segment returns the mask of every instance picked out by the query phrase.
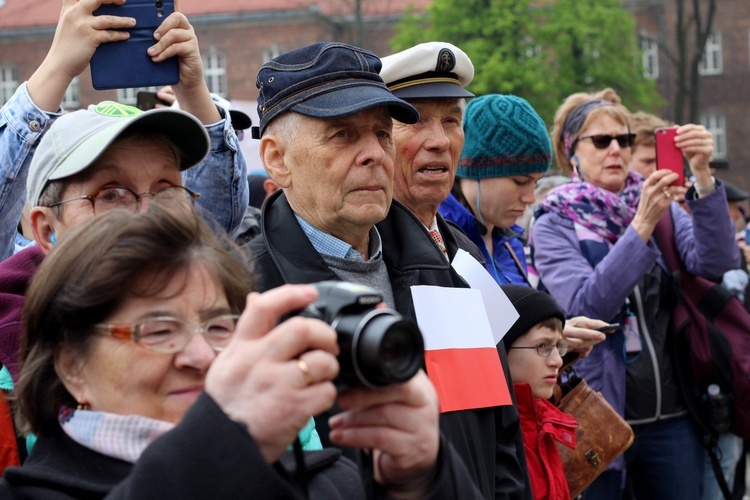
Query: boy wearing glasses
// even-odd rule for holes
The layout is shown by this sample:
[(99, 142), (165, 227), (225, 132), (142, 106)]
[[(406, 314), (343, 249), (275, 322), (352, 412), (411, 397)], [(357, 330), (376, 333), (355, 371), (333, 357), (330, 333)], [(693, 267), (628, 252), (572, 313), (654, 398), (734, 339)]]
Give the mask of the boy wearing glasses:
[(501, 285), (502, 289), (521, 316), (502, 339), (506, 350), (520, 418), (527, 463), (534, 498), (556, 500), (571, 499), (556, 441), (575, 449), (575, 430), (577, 423), (571, 415), (561, 411), (547, 400), (552, 396), (559, 371), (563, 363), (562, 357), (569, 351), (562, 332), (565, 322), (564, 313), (549, 295), (526, 286), (514, 285)]

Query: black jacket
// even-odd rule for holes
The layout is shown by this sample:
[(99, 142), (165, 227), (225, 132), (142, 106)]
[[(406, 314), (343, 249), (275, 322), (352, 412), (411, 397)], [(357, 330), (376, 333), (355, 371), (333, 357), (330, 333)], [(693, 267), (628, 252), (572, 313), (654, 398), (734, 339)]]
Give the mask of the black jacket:
[[(0, 499), (58, 500), (67, 499), (212, 499), (260, 499), (363, 500), (367, 498), (362, 474), (357, 465), (342, 456), (338, 449), (304, 452), (307, 482), (307, 496), (293, 477), (297, 468), (292, 452), (287, 452), (277, 464), (269, 465), (261, 455), (255, 442), (244, 426), (230, 420), (209, 396), (203, 394), (176, 428), (155, 441), (146, 449), (135, 465), (100, 454), (75, 442), (62, 431), (52, 438), (40, 438), (23, 466), (7, 468), (0, 482)], [(471, 483), (464, 465), (447, 442), (441, 444), (436, 481), (430, 500), (478, 499), (479, 494)], [(376, 488), (372, 498), (386, 498), (388, 492)]]
[[(171, 499), (304, 498), (302, 491), (280, 464), (271, 465), (266, 462), (253, 439), (244, 426), (229, 419), (210, 397), (204, 394), (196, 402), (179, 425), (150, 445), (135, 465), (100, 454), (75, 442), (62, 431), (53, 437), (39, 439), (23, 466), (7, 468), (0, 482), (0, 498), (57, 499), (96, 499), (100, 498)], [(317, 498), (351, 499), (365, 496), (356, 465), (328, 450), (320, 452), (312, 452), (307, 455), (307, 467), (310, 474), (310, 490), (318, 493)]]
[[(527, 491), (526, 466), (521, 445), (520, 456), (517, 447), (520, 437), (517, 409), (510, 406), (442, 413), (440, 421), (441, 431), (455, 448), (472, 475), (484, 498), (530, 498), (531, 492)], [(447, 261), (419, 220), (404, 206), (394, 201), (386, 219), (377, 225), (383, 245), (383, 257), (391, 280), (396, 310), (406, 317), (416, 320), (410, 287), (414, 285), (432, 285), (446, 287), (469, 287)], [(262, 234), (249, 244), (255, 271), (261, 276), (262, 289), (271, 289), (286, 283), (309, 283), (339, 279), (318, 254), (299, 225), (283, 193), (279, 193), (266, 201), (262, 221)], [(459, 244), (443, 219), (438, 220), (450, 256), (455, 255)], [(319, 429), (325, 443), (326, 431)], [(507, 371), (507, 365), (503, 351), (501, 356)]]

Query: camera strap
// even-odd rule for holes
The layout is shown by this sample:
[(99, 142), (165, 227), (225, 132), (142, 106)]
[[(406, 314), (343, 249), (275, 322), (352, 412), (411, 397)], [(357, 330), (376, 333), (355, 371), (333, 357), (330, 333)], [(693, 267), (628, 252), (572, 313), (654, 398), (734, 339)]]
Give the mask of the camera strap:
[(295, 479), (303, 491), (305, 497), (308, 497), (308, 481), (307, 472), (302, 445), (298, 435), (293, 444), (293, 449), (296, 467), (295, 474)]

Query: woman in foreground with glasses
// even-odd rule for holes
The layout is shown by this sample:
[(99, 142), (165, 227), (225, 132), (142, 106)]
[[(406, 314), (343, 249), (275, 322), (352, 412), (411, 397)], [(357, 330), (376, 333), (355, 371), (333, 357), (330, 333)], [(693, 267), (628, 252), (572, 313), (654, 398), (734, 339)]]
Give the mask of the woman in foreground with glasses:
[[(619, 411), (635, 430), (635, 443), (624, 456), (637, 499), (700, 499), (704, 453), (681, 394), (667, 336), (674, 298), (670, 283), (671, 275), (665, 268), (653, 234), (661, 217), (673, 217), (676, 248), (689, 272), (712, 279), (737, 265), (738, 255), (733, 241), (724, 187), (712, 177), (708, 166), (714, 149), (711, 134), (704, 127), (690, 124), (677, 127), (675, 143), (689, 163), (697, 182), (689, 190), (674, 184), (679, 175), (668, 170), (657, 170), (645, 179), (628, 171), (633, 135), (630, 128), (630, 114), (612, 88), (593, 94), (575, 94), (568, 97), (556, 113), (552, 139), (559, 168), (573, 177), (573, 182), (552, 190), (537, 209), (531, 237), (535, 266), (545, 286), (568, 315), (585, 315), (624, 325), (576, 364), (579, 373)], [(617, 499), (622, 494), (624, 462), (620, 459), (586, 491), (586, 498)], [(672, 202), (684, 196), (692, 212), (692, 217)]]
[[(19, 428), (39, 438), (23, 466), (8, 468), (0, 482), (0, 498), (299, 498), (307, 491), (311, 498), (364, 498), (364, 488), (356, 465), (341, 457), (338, 449), (303, 451), (299, 444), (288, 450), (311, 416), (329, 408), (338, 394), (332, 381), (338, 373), (336, 332), (323, 321), (298, 317), (279, 323), (277, 318), (306, 306), (317, 298), (316, 288), (307, 285), (287, 286), (262, 294), (252, 293), (254, 278), (237, 246), (222, 244), (194, 211), (172, 211), (156, 205), (138, 215), (115, 209), (72, 233), (46, 257), (28, 292), (24, 312), (23, 366), (17, 390)], [(343, 411), (331, 423), (331, 440), (344, 446), (372, 449), (374, 478), (388, 495), (403, 493), (426, 497), (434, 491), (450, 499), (466, 471), (453, 461), (450, 447), (440, 448), (437, 397), (423, 371), (408, 382), (376, 391), (352, 389), (337, 396)], [(383, 422), (379, 415), (389, 415), (396, 423)]]

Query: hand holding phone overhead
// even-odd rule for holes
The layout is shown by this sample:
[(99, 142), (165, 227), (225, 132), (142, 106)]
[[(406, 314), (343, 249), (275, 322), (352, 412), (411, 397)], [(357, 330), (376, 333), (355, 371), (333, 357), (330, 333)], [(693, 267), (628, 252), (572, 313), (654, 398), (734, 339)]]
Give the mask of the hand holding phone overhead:
[(714, 151), (714, 141), (711, 133), (705, 126), (696, 124), (686, 124), (678, 127), (675, 142), (676, 146), (681, 150), (688, 162), (691, 172), (695, 178), (694, 185), (698, 193), (703, 192), (702, 196), (715, 189), (715, 184), (712, 176), (710, 164)]
[(174, 3), (170, 0), (129, 0), (125, 5), (105, 4), (94, 11), (94, 17), (103, 15), (135, 18), (135, 26), (127, 29), (130, 35), (126, 40), (100, 44), (91, 59), (92, 84), (96, 90), (172, 85), (180, 81), (179, 62), (176, 53), (165, 59), (158, 62), (154, 61), (149, 50), (156, 42), (154, 34), (168, 16), (174, 12)]

